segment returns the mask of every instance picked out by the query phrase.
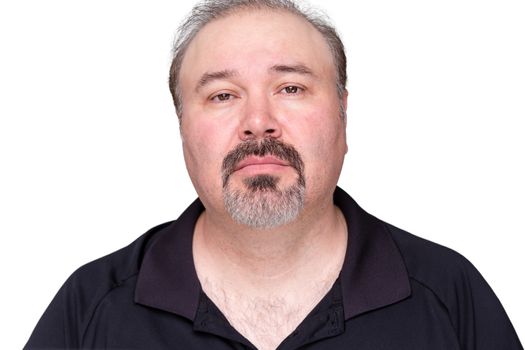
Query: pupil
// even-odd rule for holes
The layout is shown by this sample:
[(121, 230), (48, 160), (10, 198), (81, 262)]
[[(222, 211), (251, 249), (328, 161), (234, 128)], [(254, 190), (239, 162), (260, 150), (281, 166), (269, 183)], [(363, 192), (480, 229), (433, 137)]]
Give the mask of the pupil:
[(286, 92), (289, 93), (296, 93), (297, 87), (291, 86), (290, 86), (286, 88)]

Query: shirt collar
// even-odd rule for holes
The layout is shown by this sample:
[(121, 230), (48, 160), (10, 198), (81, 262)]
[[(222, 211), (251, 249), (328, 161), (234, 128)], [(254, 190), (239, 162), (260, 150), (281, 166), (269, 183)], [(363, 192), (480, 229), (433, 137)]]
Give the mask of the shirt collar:
[(365, 312), (389, 305), (404, 299), (411, 294), (408, 274), (402, 257), (385, 223), (364, 211), (348, 194), (338, 187), (334, 194), (334, 202), (344, 214), (348, 229), (348, 247), (340, 277), (343, 291), (343, 300), (345, 320)]
[[(402, 257), (393, 240), (385, 223), (367, 213), (342, 189), (337, 188), (334, 194), (334, 202), (344, 214), (349, 232), (348, 247), (340, 277), (342, 290), (345, 319), (400, 301), (410, 295), (409, 279)], [(201, 287), (195, 270), (192, 252), (192, 241), (195, 224), (204, 207), (198, 198), (186, 209), (180, 217), (155, 237), (145, 254), (139, 273), (135, 294), (135, 301), (140, 304), (171, 312), (193, 320), (198, 309)]]

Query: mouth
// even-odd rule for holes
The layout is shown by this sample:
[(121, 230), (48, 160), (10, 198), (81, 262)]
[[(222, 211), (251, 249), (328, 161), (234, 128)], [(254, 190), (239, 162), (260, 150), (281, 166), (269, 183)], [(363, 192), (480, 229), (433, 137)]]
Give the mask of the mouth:
[(286, 175), (291, 167), (298, 175), (300, 184), (304, 185), (304, 177), (303, 173), (304, 165), (300, 155), (293, 146), (272, 138), (268, 138), (259, 142), (255, 140), (245, 141), (239, 144), (226, 155), (222, 164), (222, 177), (223, 187), (227, 186), (230, 176), (236, 173), (243, 177), (250, 177), (262, 175)]
[(241, 170), (263, 170), (278, 169), (289, 166), (291, 164), (273, 156), (267, 156), (261, 157), (253, 156), (249, 156), (243, 160), (238, 163), (234, 168), (234, 172)]

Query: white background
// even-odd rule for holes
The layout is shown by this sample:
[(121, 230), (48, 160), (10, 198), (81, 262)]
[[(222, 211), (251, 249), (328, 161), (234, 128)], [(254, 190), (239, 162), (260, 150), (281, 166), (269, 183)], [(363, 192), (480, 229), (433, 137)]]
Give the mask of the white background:
[[(196, 197), (183, 163), (177, 122), (166, 82), (174, 30), (192, 4), (173, 1), (12, 1), (0, 2), (0, 201), (1, 267), (0, 349), (21, 349), (43, 311), (68, 275), (81, 265), (126, 245), (152, 226), (175, 218)], [(397, 226), (461, 252), (477, 266), (502, 301), (521, 338), (525, 338), (524, 224), (525, 172), (525, 3), (521, 0), (402, 0), (326, 1), (317, 1), (334, 20), (348, 48), (350, 97), (348, 135), (350, 149), (340, 184), (369, 212)]]

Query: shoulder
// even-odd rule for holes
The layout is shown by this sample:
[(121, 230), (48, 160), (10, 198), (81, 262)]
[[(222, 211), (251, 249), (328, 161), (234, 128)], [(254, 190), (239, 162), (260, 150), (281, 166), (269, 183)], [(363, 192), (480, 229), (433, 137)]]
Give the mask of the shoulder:
[(112, 253), (88, 263), (77, 269), (66, 281), (59, 292), (62, 295), (64, 304), (75, 309), (85, 315), (89, 315), (103, 298), (114, 289), (124, 286), (126, 282), (137, 275), (141, 265), (144, 254), (152, 243), (157, 240), (164, 230), (172, 222), (168, 222), (157, 226), (151, 229), (142, 235), (129, 245)]
[(386, 224), (403, 258), (413, 289), (430, 291), (447, 311), (449, 319), (455, 330), (459, 341), (463, 348), (502, 349), (523, 349), (511, 323), (496, 295), (475, 267), (464, 257), (453, 250), (413, 235), (391, 225)]
[(66, 283), (78, 288), (85, 290), (94, 289), (107, 290), (118, 286), (131, 277), (137, 274), (140, 268), (144, 254), (152, 243), (161, 235), (165, 228), (173, 222), (168, 222), (163, 224), (156, 226), (149, 230), (127, 246), (114, 252), (90, 262), (80, 267), (71, 275)]
[(461, 254), (449, 248), (417, 236), (387, 223), (385, 223), (400, 251), (405, 261), (409, 274), (421, 277), (428, 273), (434, 274), (439, 271), (456, 272), (471, 265), (469, 261)]
[(459, 253), (451, 249), (438, 244), (416, 236), (392, 225), (386, 224), (403, 258), (409, 277), (413, 282), (417, 283), (430, 290), (443, 302), (448, 305), (457, 302), (458, 295), (471, 294), (473, 289), (482, 288), (489, 288), (476, 268), (471, 264), (469, 260)]
[(144, 234), (128, 246), (108, 255), (91, 262), (79, 268), (71, 275), (60, 289), (42, 316), (34, 330), (25, 348), (77, 348), (81, 345), (84, 332), (87, 328), (90, 321), (98, 306), (113, 291), (132, 286), (134, 283), (125, 283), (132, 280), (138, 273), (144, 253), (152, 243), (158, 239), (170, 223), (166, 223), (153, 228)]

